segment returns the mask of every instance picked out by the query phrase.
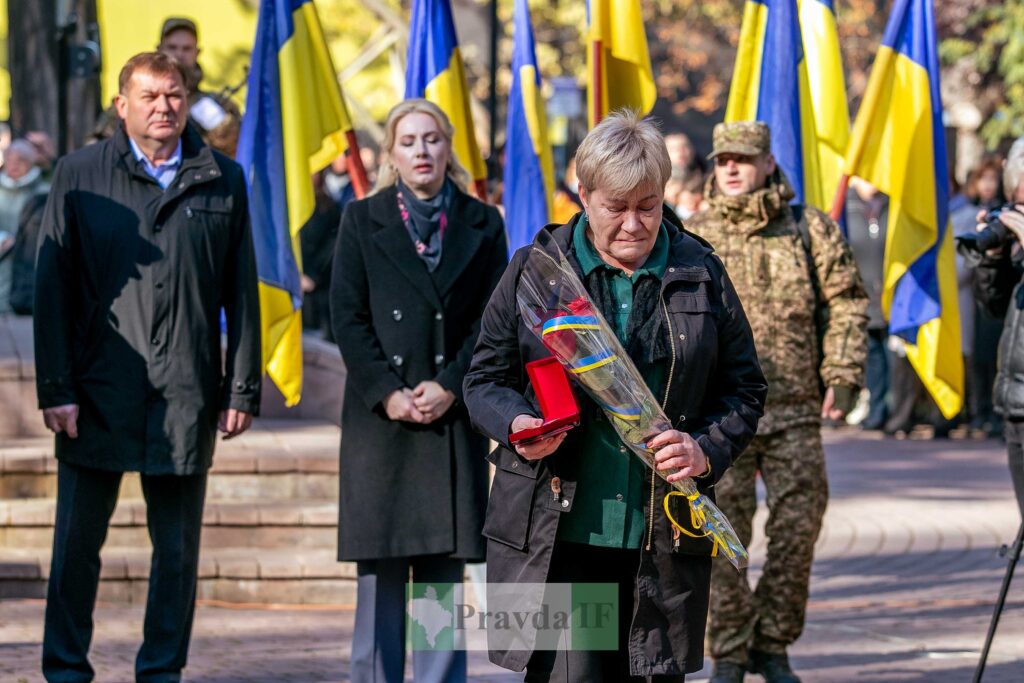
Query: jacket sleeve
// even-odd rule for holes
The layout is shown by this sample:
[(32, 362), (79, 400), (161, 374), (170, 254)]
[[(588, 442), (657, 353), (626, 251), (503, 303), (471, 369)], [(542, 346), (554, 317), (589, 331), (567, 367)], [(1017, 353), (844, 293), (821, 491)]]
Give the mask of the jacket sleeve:
[(767, 390), (767, 383), (758, 361), (753, 334), (737, 294), (722, 264), (717, 257), (713, 257), (711, 273), (720, 298), (719, 313), (716, 317), (718, 340), (717, 365), (708, 383), (708, 389), (701, 407), (706, 426), (692, 434), (709, 459), (713, 478), (716, 483), (755, 436), (759, 419), (763, 414)]
[(75, 284), (78, 277), (78, 265), (75, 258), (76, 227), (72, 201), (68, 197), (73, 181), (73, 173), (62, 159), (56, 167), (53, 185), (45, 210), (40, 231), (35, 275), (34, 328), (34, 340), (38, 404), (41, 409), (78, 403), (73, 373), (72, 348), (72, 330), (76, 305)]
[(227, 341), (224, 382), (222, 386), (222, 408), (239, 410), (258, 416), (260, 406), (262, 371), (261, 325), (257, 273), (254, 252), (252, 229), (244, 180), (239, 170), (232, 190), (235, 201), (232, 231), (234, 258), (228, 258), (225, 271), (222, 302), (227, 325)]
[(339, 235), (335, 245), (330, 291), (330, 307), (333, 332), (348, 373), (346, 381), (362, 398), (368, 409), (373, 410), (391, 393), (404, 387), (406, 383), (392, 368), (387, 360), (374, 327), (370, 307), (369, 281), (362, 245), (360, 220), (365, 220), (365, 202), (354, 202), (347, 205), (342, 218)]
[(863, 385), (867, 352), (868, 296), (854, 259), (852, 251), (834, 221), (816, 209), (807, 208), (807, 217), (811, 239), (811, 247), (821, 295), (827, 308), (823, 341), (823, 358), (820, 370), (822, 381), (826, 387), (841, 385), (858, 389)]
[(973, 271), (972, 291), (978, 303), (987, 314), (998, 320), (1004, 319), (1012, 298), (1012, 293), (1015, 285), (1020, 278), (1020, 273), (1014, 266), (1008, 250), (1004, 248), (998, 254), (990, 255), (967, 249), (959, 251)]
[(522, 263), (528, 250), (522, 249), (513, 257), (512, 262), (505, 271), (484, 310), (480, 325), (480, 332), (463, 386), (464, 399), (472, 423), (478, 431), (509, 448), (509, 434), (512, 421), (520, 414), (537, 415), (537, 411), (524, 397), (525, 373), (518, 340), (519, 315), (515, 295)]
[(475, 345), (480, 332), (480, 319), (490, 297), (508, 264), (507, 248), (507, 240), (502, 220), (496, 209), (489, 207), (490, 219), (489, 223), (497, 228), (493, 239), (481, 251), (481, 256), (486, 259), (486, 271), (488, 279), (481, 283), (481, 290), (478, 295), (479, 307), (474, 313), (475, 321), (453, 360), (445, 365), (435, 379), (442, 386), (453, 393), (459, 401), (463, 399), (463, 383), (471, 362)]

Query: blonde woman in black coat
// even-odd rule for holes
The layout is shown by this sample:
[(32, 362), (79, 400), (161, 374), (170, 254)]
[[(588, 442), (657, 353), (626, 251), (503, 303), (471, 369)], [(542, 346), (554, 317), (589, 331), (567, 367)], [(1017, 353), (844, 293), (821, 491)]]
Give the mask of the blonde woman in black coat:
[[(462, 386), (479, 330), (481, 314), (507, 263), (507, 241), (498, 211), (465, 193), (467, 175), (452, 151), (453, 128), (442, 110), (426, 100), (412, 99), (397, 105), (388, 116), (380, 176), (373, 196), (346, 206), (335, 251), (331, 291), (332, 327), (348, 371), (343, 405), (340, 471), (339, 560), (358, 562), (358, 591), (351, 671), (352, 681), (402, 681), (404, 667), (405, 593), (410, 574), (416, 582), (461, 582), (466, 561), (482, 561), (485, 552), (481, 532), (487, 497), (486, 439), (472, 430), (462, 400)], [(417, 681), (463, 681), (466, 676), (465, 652), (414, 652), (413, 662)]]

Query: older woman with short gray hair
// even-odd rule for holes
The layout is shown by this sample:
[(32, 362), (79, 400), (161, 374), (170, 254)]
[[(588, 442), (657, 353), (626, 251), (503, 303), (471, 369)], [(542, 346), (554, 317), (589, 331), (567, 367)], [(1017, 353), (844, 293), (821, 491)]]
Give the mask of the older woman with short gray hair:
[(688, 232), (662, 201), (672, 168), (662, 135), (652, 122), (629, 112), (613, 113), (590, 132), (576, 154), (583, 211), (563, 225), (546, 226), (534, 244), (517, 251), (485, 310), (480, 334), (464, 387), (465, 401), (474, 425), (500, 445), (489, 458), (496, 467), (485, 525), (489, 583), (608, 583), (618, 586), (618, 645), (610, 651), (563, 648), (556, 651), (491, 648), (491, 660), (509, 669), (527, 671), (527, 681), (620, 681), (643, 680), (677, 681), (702, 667), (713, 546), (707, 539), (675, 534), (661, 503), (671, 488), (628, 452), (597, 404), (581, 395), (581, 425), (567, 433), (513, 446), (510, 434), (541, 425), (538, 406), (524, 379), (526, 363), (551, 356), (518, 314), (515, 294), (531, 247), (564, 254), (672, 422), (672, 428), (649, 440), (661, 469), (679, 470), (669, 480), (692, 476), (706, 494), (754, 436), (767, 390), (745, 314), (721, 262), (708, 244)]

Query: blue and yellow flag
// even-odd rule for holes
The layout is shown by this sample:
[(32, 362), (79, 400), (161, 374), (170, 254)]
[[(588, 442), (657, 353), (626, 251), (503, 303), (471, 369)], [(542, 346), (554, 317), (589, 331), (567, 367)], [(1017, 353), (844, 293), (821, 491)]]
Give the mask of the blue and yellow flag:
[(299, 230), (314, 212), (314, 193), (310, 176), (346, 150), (345, 133), (351, 126), (313, 0), (261, 0), (245, 109), (236, 156), (249, 182), (251, 214), (259, 283), (264, 368), (291, 407), (300, 401), (302, 381), (301, 303)]
[(843, 160), (849, 142), (850, 120), (833, 0), (799, 0), (799, 16), (816, 138), (816, 152), (823, 204), (819, 208), (827, 212), (831, 210), (842, 172)]
[(891, 332), (906, 340), (909, 360), (947, 419), (961, 410), (964, 388), (953, 237), (949, 224), (949, 196), (947, 160), (942, 119), (936, 33), (932, 0), (896, 0), (854, 125), (843, 171), (869, 181), (890, 197), (884, 271), (882, 304)]
[(593, 127), (610, 112), (622, 108), (630, 108), (646, 115), (653, 108), (657, 93), (648, 48), (640, 0), (587, 0), (588, 23), (587, 46), (587, 95), (589, 128)]
[(796, 0), (746, 0), (736, 60), (725, 117), (726, 121), (758, 120), (767, 123), (771, 129), (772, 151), (779, 165), (796, 192), (798, 202), (824, 208), (827, 204), (822, 187), (814, 116), (805, 55), (802, 42)]
[(405, 94), (405, 98), (424, 98), (438, 105), (449, 118), (455, 130), (453, 146), (457, 159), (469, 172), (474, 181), (486, 181), (487, 171), (475, 135), (469, 91), (450, 6), (449, 0), (413, 0), (410, 21)]
[(512, 82), (508, 104), (503, 197), (510, 253), (522, 246), (531, 243), (536, 232), (550, 221), (554, 187), (553, 159), (547, 129), (545, 104), (541, 91), (541, 80), (535, 54), (534, 39), (529, 8), (527, 0), (515, 0), (513, 37)]

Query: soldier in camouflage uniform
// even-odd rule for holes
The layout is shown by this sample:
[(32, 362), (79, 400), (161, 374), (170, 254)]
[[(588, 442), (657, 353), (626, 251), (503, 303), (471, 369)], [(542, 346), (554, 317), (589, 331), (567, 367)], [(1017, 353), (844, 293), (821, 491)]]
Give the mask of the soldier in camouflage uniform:
[[(200, 86), (203, 76), (202, 67), (197, 63), (199, 54), (197, 28), (192, 20), (179, 17), (167, 18), (162, 26), (157, 50), (173, 57), (183, 65), (189, 77), (186, 87), (189, 91), (190, 122), (198, 131), (206, 144), (231, 158), (235, 157), (241, 122), (241, 111), (226, 93), (216, 93), (202, 90)], [(112, 136), (120, 122), (116, 112), (112, 106), (101, 114), (93, 130), (92, 138), (95, 142)]]
[(716, 125), (713, 135), (715, 169), (704, 190), (710, 209), (691, 218), (686, 227), (709, 241), (725, 264), (749, 318), (769, 392), (755, 440), (716, 486), (716, 500), (745, 544), (750, 543), (756, 505), (755, 478), (759, 471), (767, 489), (767, 558), (757, 589), (752, 591), (745, 571), (739, 572), (719, 557), (713, 569), (709, 646), (715, 665), (711, 683), (741, 682), (747, 669), (761, 674), (771, 683), (799, 683), (788, 664), (786, 648), (799, 637), (803, 629), (813, 551), (827, 502), (828, 488), (820, 430), (822, 416), (840, 420), (851, 407), (862, 383), (867, 347), (867, 296), (850, 250), (835, 223), (815, 208), (790, 206), (794, 193), (770, 154), (770, 130), (760, 121)]

